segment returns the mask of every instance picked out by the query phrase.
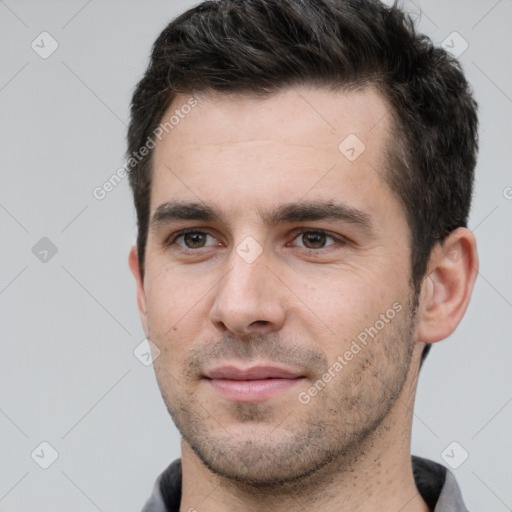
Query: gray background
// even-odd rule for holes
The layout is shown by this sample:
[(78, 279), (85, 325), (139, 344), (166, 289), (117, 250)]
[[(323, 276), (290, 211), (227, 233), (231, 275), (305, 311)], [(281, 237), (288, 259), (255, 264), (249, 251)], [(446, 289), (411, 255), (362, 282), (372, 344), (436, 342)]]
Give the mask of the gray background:
[[(0, 511), (138, 511), (148, 496), (157, 475), (179, 455), (179, 436), (163, 405), (151, 366), (145, 367), (132, 353), (144, 338), (136, 307), (135, 286), (127, 264), (127, 253), (135, 238), (135, 216), (126, 179), (99, 201), (91, 193), (122, 166), (130, 96), (145, 68), (152, 43), (173, 16), (196, 3), (188, 1), (0, 1), (0, 125), (1, 159), (0, 220), (2, 245), (0, 279), (1, 350), (0, 367)], [(415, 1), (402, 4), (418, 18), (419, 26), (439, 44), (456, 30), (470, 45), (460, 58), (480, 105), (481, 147), (470, 226), (478, 238), (481, 266), (472, 302), (462, 324), (451, 338), (435, 346), (421, 375), (413, 431), (412, 452), (444, 463), (460, 463), (466, 451), (470, 456), (454, 471), (470, 510), (512, 511), (511, 461), (512, 395), (510, 322), (512, 310), (512, 220), (511, 127), (512, 122), (511, 41), (512, 0)], [(53, 43), (40, 32), (47, 31), (58, 44), (57, 50), (45, 60), (31, 46), (32, 40), (47, 52)], [(55, 462), (46, 470), (39, 465), (51, 462), (51, 450), (40, 443), (46, 441), (59, 453)], [(464, 41), (451, 38), (451, 45), (460, 50)], [(58, 250), (53, 256), (49, 245), (46, 236)]]

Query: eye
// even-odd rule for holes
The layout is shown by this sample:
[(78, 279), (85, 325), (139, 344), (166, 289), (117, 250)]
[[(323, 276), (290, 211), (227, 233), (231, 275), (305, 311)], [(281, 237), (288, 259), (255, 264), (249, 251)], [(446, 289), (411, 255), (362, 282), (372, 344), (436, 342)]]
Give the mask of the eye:
[[(319, 230), (304, 230), (293, 240), (299, 242), (298, 245), (292, 243), (292, 244), (307, 249), (313, 249), (311, 250), (320, 249), (333, 245), (337, 242), (343, 241), (332, 236), (333, 235), (328, 235), (325, 231)], [(331, 239), (332, 243), (326, 243)]]
[(213, 245), (218, 245), (217, 241), (214, 237), (207, 233), (200, 231), (188, 230), (186, 231), (182, 231), (176, 234), (177, 235), (169, 240), (168, 245), (175, 244), (184, 249), (198, 249)]

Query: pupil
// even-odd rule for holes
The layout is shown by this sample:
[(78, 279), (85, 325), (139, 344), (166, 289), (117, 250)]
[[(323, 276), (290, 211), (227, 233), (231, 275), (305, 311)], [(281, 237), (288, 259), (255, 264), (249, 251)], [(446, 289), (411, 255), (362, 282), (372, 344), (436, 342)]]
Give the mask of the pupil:
[(195, 248), (204, 246), (204, 240), (205, 242), (204, 234), (198, 233), (189, 233), (184, 235), (185, 244), (189, 247)]
[(303, 236), (303, 241), (307, 247), (319, 248), (324, 246), (326, 237), (325, 233), (317, 233), (314, 232), (310, 233), (305, 233)]

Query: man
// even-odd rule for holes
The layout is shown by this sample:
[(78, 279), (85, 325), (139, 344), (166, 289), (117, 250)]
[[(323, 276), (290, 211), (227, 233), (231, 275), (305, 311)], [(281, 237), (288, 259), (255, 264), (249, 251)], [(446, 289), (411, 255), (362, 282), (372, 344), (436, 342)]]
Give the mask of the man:
[(431, 344), (448, 337), (460, 322), (470, 299), (478, 268), (475, 238), (466, 225), (470, 205), (477, 146), (476, 106), (459, 64), (415, 30), (411, 21), (398, 9), (370, 0), (222, 0), (205, 2), (174, 20), (155, 41), (150, 64), (133, 97), (128, 142), (130, 177), (138, 219), (138, 241), (129, 256), (144, 330), (154, 352), (154, 368), (163, 399), (182, 436), (182, 457), (170, 465), (158, 479), (144, 511), (370, 511), (466, 511), (454, 476), (441, 465), (410, 455), (410, 439), (415, 392), (420, 366)]

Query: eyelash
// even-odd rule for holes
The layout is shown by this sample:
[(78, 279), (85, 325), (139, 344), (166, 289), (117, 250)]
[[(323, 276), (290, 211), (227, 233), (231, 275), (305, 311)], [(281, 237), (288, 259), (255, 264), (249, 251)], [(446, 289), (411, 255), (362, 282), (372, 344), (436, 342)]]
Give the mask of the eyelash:
[[(312, 233), (325, 234), (327, 238), (331, 239), (336, 243), (315, 249), (305, 247), (295, 246), (306, 252), (313, 254), (317, 254), (321, 251), (337, 245), (346, 245), (349, 241), (340, 235), (334, 235), (322, 229), (300, 228), (296, 233), (291, 242), (293, 242), (300, 236), (306, 233)], [(175, 233), (165, 240), (164, 245), (166, 248), (170, 248), (181, 237), (188, 234), (202, 234), (214, 237), (208, 232), (193, 228), (188, 228)], [(201, 249), (205, 249), (207, 247), (201, 247), (196, 249), (177, 246), (179, 251), (180, 250), (187, 252), (197, 252)]]

